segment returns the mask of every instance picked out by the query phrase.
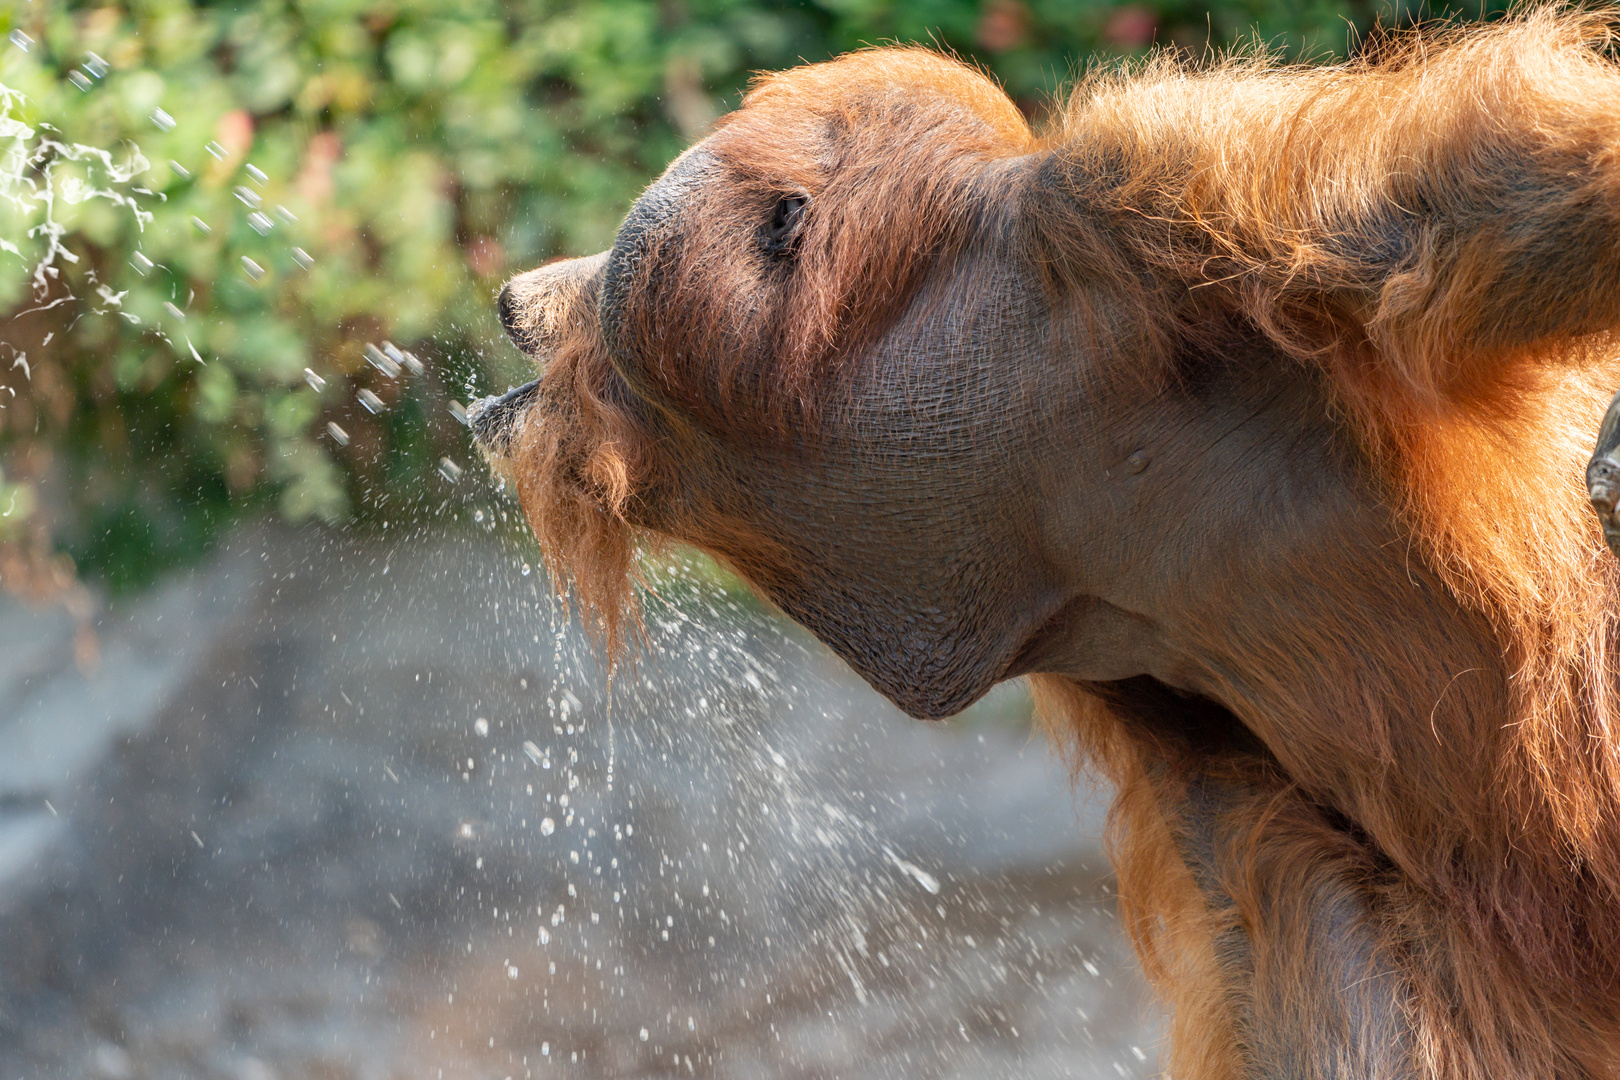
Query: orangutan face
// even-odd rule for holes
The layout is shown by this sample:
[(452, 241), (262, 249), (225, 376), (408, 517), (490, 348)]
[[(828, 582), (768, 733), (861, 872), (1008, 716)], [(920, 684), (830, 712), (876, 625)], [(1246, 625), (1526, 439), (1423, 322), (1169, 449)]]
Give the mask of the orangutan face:
[[(1042, 197), (1043, 163), (1019, 114), (981, 79), (926, 53), (900, 53), (903, 70), (827, 65), (786, 84), (766, 83), (714, 134), (679, 158), (630, 210), (610, 251), (518, 275), (500, 294), (500, 316), (514, 342), (546, 370), (541, 380), (474, 411), (484, 448), (507, 459), (544, 552), (611, 624), (621, 602), (633, 530), (692, 543), (719, 556), (911, 715), (936, 718), (961, 710), (1003, 677), (1050, 670), (1097, 682), (1148, 674), (1176, 688), (1200, 689), (1200, 671), (1162, 629), (1163, 585), (1190, 573), (1184, 546), (1171, 568), (1163, 543), (1189, 531), (1200, 540), (1231, 511), (1220, 496), (1238, 470), (1218, 473), (1230, 450), (1271, 455), (1266, 436), (1232, 435), (1221, 418), (1234, 409), (1262, 428), (1300, 395), (1267, 389), (1256, 371), (1211, 390), (1158, 397), (1116, 368), (1130, 361), (1053, 330), (1053, 291), (1042, 272), (1028, 208)], [(1227, 444), (1200, 456), (1205, 481), (1149, 466), (1172, 445)], [(1183, 522), (1169, 500), (1142, 514), (1141, 486), (1156, 479), (1183, 488)], [(1310, 466), (1314, 440), (1302, 439), (1304, 454), (1275, 464), (1279, 474)], [(821, 69), (839, 92), (804, 77)]]
[[(691, 230), (712, 228), (712, 203), (742, 187), (724, 160), (700, 147), (683, 158), (631, 209), (612, 252), (543, 268), (515, 279), (502, 294), (502, 315), (515, 341), (543, 364), (556, 347), (542, 328), (548, 316), (598, 339), (606, 360), (594, 392), (647, 439), (637, 478), (620, 511), (629, 524), (706, 548), (735, 565), (758, 590), (831, 646), (881, 691), (918, 717), (955, 713), (1009, 673), (1020, 646), (1062, 601), (1058, 580), (1030, 554), (1037, 530), (1038, 474), (1028, 466), (1054, 450), (1041, 436), (1042, 400), (1029, 389), (1062, 395), (1061, 389), (1033, 376), (1043, 360), (1039, 296), (999, 251), (996, 222), (964, 244), (947, 271), (934, 273), (890, 326), (804, 383), (790, 381), (775, 356), (798, 265), (795, 248), (819, 207), (813, 196), (750, 191), (753, 219), (738, 220), (725, 237), (706, 236), (702, 269), (721, 281), (675, 281)], [(725, 292), (724, 323), (697, 331), (679, 322), (705, 315), (663, 293), (711, 289)], [(568, 413), (541, 406), (528, 410), (526, 423), (568, 424)], [(670, 348), (705, 331), (725, 343)]]

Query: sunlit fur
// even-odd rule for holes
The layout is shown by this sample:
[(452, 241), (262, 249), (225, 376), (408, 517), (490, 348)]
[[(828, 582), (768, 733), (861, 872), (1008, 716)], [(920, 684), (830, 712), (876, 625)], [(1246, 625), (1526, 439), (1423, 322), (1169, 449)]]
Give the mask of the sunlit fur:
[[(1610, 19), (1537, 13), (1491, 29), (1409, 41), (1376, 64), (1300, 70), (1243, 59), (1195, 76), (1164, 59), (1129, 79), (1098, 79), (1077, 92), (1054, 139), (1077, 197), (1042, 224), (1058, 265), (1114, 323), (1151, 342), (1196, 341), (1230, 314), (1261, 327), (1278, 347), (1329, 373), (1347, 425), (1383, 468), (1420, 557), (1493, 626), (1512, 676), (1503, 700), (1457, 682), (1428, 712), (1436, 747), (1479, 746), (1481, 754), (1436, 753), (1419, 762), (1395, 751), (1402, 734), (1386, 726), (1403, 687), (1432, 686), (1445, 655), (1390, 657), (1376, 625), (1324, 628), (1357, 663), (1413, 674), (1408, 682), (1359, 694), (1349, 681), (1251, 722), (1271, 746), (1295, 746), (1338, 769), (1364, 762), (1365, 774), (1338, 781), (1333, 796), (1404, 874), (1363, 873), (1360, 887), (1383, 891), (1378, 908), (1416, 983), (1419, 1032), (1438, 1076), (1608, 1076), (1620, 1070), (1620, 747), (1616, 731), (1615, 572), (1585, 501), (1581, 469), (1608, 398), (1619, 381), (1610, 330), (1620, 324), (1620, 72), (1597, 50), (1612, 40)], [(1125, 787), (1120, 825), (1150, 833), (1156, 800), (1129, 790), (1150, 783), (1108, 717), (1043, 679), (1049, 714), (1090, 719), (1089, 743)], [(1336, 871), (1291, 802), (1271, 798), (1279, 783), (1259, 780), (1253, 818), (1255, 860)], [(1155, 849), (1119, 842), (1130, 925), (1153, 956), (1160, 908), (1173, 907)], [(1184, 1054), (1200, 1036), (1176, 1040)]]
[[(1241, 1075), (1243, 1012), (1286, 1007), (1251, 1001), (1209, 947), (1220, 921), (1282, 927), (1254, 961), (1287, 983), (1287, 931), (1310, 918), (1265, 908), (1280, 880), (1308, 880), (1365, 897), (1390, 964), (1408, 981), (1410, 1023), (1424, 1069), (1440, 1078), (1620, 1076), (1620, 739), (1614, 659), (1617, 574), (1584, 501), (1580, 472), (1608, 395), (1620, 381), (1611, 332), (1620, 321), (1620, 73), (1606, 53), (1617, 25), (1610, 16), (1539, 10), (1488, 27), (1397, 39), (1373, 61), (1302, 69), (1244, 56), (1198, 71), (1171, 57), (1081, 82), (1053, 129), (1037, 139), (1002, 94), (973, 70), (918, 50), (876, 50), (764, 78), (711, 144), (732, 163), (813, 195), (800, 273), (766, 313), (727, 266), (719, 238), (759, 217), (757, 192), (708, 202), (713, 219), (637, 323), (668, 393), (711, 422), (762, 439), (814, 422), (818, 395), (883, 327), (999, 191), (974, 180), (984, 162), (1041, 154), (1042, 198), (1024, 186), (1025, 248), (1077, 343), (1115, 360), (1103, 375), (1167, 387), (1218, 355), (1233, 326), (1259, 329), (1279, 351), (1327, 376), (1342, 426), (1375, 464), (1417, 562), (1434, 571), (1499, 642), (1506, 678), (1451, 673), (1443, 640), (1426, 655), (1391, 655), (1374, 610), (1356, 625), (1299, 625), (1299, 655), (1276, 655), (1276, 686), (1233, 689), (1241, 718), (1283, 763), (1210, 762), (1149, 738), (1083, 689), (1048, 676), (1032, 680), (1052, 732), (1120, 786), (1113, 841), (1125, 921), (1176, 1016), (1168, 1071), (1187, 1078)], [(634, 533), (625, 516), (640, 491), (660, 483), (669, 455), (605, 390), (609, 361), (587, 325), (552, 360), (540, 410), (568, 421), (525, 425), (515, 455), (519, 493), (549, 561), (615, 637), (627, 602)], [(1254, 794), (1225, 820), (1234, 908), (1211, 912), (1175, 852), (1177, 787), (1215, 767)], [(717, 511), (680, 525), (749, 572), (750, 527)], [(828, 121), (858, 133), (848, 162), (795, 158), (794, 126)], [(1326, 655), (1341, 677), (1307, 699), (1279, 674)], [(1210, 650), (1242, 648), (1241, 628), (1210, 626)], [(1325, 804), (1356, 824), (1353, 834), (1323, 818)]]

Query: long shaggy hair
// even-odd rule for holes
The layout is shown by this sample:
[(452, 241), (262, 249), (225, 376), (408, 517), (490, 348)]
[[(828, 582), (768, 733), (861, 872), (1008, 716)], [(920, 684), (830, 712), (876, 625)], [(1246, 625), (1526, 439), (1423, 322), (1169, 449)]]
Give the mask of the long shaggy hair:
[[(1052, 128), (1037, 137), (1003, 94), (977, 71), (920, 49), (880, 49), (763, 78), (705, 145), (741, 177), (768, 178), (809, 198), (796, 283), (766, 310), (722, 241), (760, 213), (723, 189), (703, 195), (704, 222), (648, 260), (627, 340), (666, 396), (711, 428), (763, 439), (807, 429), (838, 378), (996, 205), (1017, 199), (1021, 248), (1045, 282), (1059, 327), (1110, 361), (1107, 376), (1162, 387), (1199, 374), (1234, 336), (1258, 337), (1329, 387), (1336, 424), (1361, 452), (1407, 535), (1410, 561), (1443, 584), (1499, 650), (1499, 670), (1453, 670), (1444, 640), (1425, 655), (1392, 655), (1376, 614), (1326, 626), (1295, 610), (1299, 650), (1272, 658), (1279, 673), (1315, 664), (1330, 687), (1301, 698), (1298, 679), (1231, 689), (1237, 715), (1278, 757), (1211, 760), (1143, 731), (1096, 692), (1050, 677), (1031, 680), (1053, 735), (1119, 786), (1113, 841), (1125, 918), (1150, 972), (1176, 1007), (1173, 1075), (1239, 1076), (1244, 1016), (1279, 1015), (1287, 1003), (1248, 1000), (1212, 944), (1231, 928), (1287, 918), (1267, 905), (1284, 879), (1362, 899), (1404, 992), (1416, 1053), (1433, 1076), (1457, 1077), (1620, 1075), (1620, 716), (1616, 700), (1616, 569), (1586, 504), (1580, 471), (1620, 367), (1612, 331), (1620, 322), (1620, 76), (1611, 56), (1614, 16), (1537, 8), (1491, 25), (1398, 37), (1373, 60), (1295, 68), (1252, 54), (1196, 71), (1172, 56), (1081, 82)], [(726, 554), (746, 576), (769, 544), (739, 515), (679, 499), (680, 422), (653, 428), (621, 399), (593, 315), (586, 310), (547, 371), (535, 413), (514, 447), (519, 494), (558, 582), (570, 580), (612, 641), (627, 609), (638, 493), (657, 489), (682, 533)], [(1233, 906), (1212, 911), (1176, 851), (1178, 791), (1214, 769), (1253, 797), (1224, 820), (1223, 848)], [(836, 160), (802, 155), (806, 126), (841, 133)], [(1242, 628), (1210, 626), (1212, 652), (1244, 648)], [(1288, 956), (1260, 953), (1252, 963), (1287, 981)]]
[[(1614, 657), (1617, 574), (1586, 501), (1581, 469), (1619, 371), (1612, 328), (1620, 324), (1620, 124), (1613, 16), (1537, 10), (1492, 26), (1410, 37), (1371, 62), (1298, 69), (1243, 57), (1194, 74), (1166, 57), (1129, 76), (1101, 76), (1081, 85), (1065, 110), (1052, 165), (1075, 198), (1043, 204), (1036, 237), (1055, 273), (1089, 309), (1080, 317), (1147, 344), (1161, 380), (1214, 348), (1234, 320), (1261, 331), (1276, 349), (1325, 374), (1344, 426), (1376, 466), (1419, 560), (1490, 627), (1506, 664), (1506, 683), (1446, 669), (1445, 641), (1429, 656), (1389, 657), (1377, 621), (1328, 627), (1278, 668), (1327, 650), (1404, 676), (1373, 688), (1347, 674), (1329, 693), (1242, 718), (1274, 748), (1296, 745), (1355, 775), (1338, 782), (1334, 800), (1376, 843), (1373, 851), (1351, 845), (1291, 792), (1311, 770), (1248, 778), (1257, 793), (1248, 819), (1226, 822), (1251, 880), (1312, 866), (1320, 876), (1347, 875), (1380, 913), (1393, 960), (1413, 982), (1413, 1020), (1422, 1056), (1438, 1076), (1611, 1076), (1620, 1066), (1620, 753)], [(1209, 1039), (1236, 1026), (1207, 949), (1214, 928), (1185, 870), (1168, 867), (1163, 810), (1177, 774), (1148, 775), (1143, 754), (1106, 705), (1055, 679), (1034, 679), (1047, 719), (1121, 786), (1114, 839), (1129, 927), (1179, 1009), (1177, 1053), (1236, 1061)], [(1217, 1060), (1173, 1062), (1172, 1072), (1220, 1076)], [(1434, 733), (1433, 752), (1412, 753), (1413, 726)], [(1259, 886), (1235, 911), (1262, 912)]]

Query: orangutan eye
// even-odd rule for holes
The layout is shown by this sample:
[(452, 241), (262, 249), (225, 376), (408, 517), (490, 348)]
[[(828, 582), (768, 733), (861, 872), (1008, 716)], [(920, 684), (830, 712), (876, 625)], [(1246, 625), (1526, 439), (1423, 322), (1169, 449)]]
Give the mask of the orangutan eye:
[(810, 199), (807, 194), (783, 195), (775, 204), (765, 237), (765, 249), (769, 255), (779, 255), (789, 250), (795, 239)]

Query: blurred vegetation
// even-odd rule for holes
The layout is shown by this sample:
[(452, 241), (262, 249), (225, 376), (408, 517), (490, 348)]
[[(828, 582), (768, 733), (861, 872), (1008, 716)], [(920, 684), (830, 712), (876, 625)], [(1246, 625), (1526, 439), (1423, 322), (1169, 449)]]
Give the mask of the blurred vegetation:
[(1407, 22), (1411, 14), (1358, 0), (1109, 3), (1104, 0), (482, 0), (134, 0), (120, 6), (0, 0), (0, 473), (0, 584), (40, 590), (84, 574), (123, 589), (201, 553), (229, 521), (258, 508), (292, 519), (390, 515), (456, 497), (456, 467), (476, 469), (451, 403), (523, 379), (521, 359), (499, 339), (491, 302), (502, 277), (553, 256), (603, 249), (637, 190), (738, 98), (750, 74), (885, 40), (928, 40), (983, 62), (1033, 115), (1091, 58), (1139, 55), (1156, 42), (1196, 51), (1254, 36), (1299, 57), (1343, 54), (1374, 21)]

